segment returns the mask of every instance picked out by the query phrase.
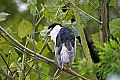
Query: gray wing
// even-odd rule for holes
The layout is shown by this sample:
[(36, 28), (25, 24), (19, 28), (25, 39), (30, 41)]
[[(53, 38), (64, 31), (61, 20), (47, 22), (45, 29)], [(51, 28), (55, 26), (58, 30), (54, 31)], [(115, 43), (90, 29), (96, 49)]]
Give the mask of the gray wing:
[(71, 51), (73, 47), (74, 49), (75, 47), (75, 38), (74, 33), (70, 30), (72, 29), (66, 28), (62, 28), (64, 29), (61, 29), (57, 36), (56, 41), (56, 45), (57, 47), (61, 47), (63, 43), (64, 45), (65, 43), (65, 47), (69, 50), (67, 51)]

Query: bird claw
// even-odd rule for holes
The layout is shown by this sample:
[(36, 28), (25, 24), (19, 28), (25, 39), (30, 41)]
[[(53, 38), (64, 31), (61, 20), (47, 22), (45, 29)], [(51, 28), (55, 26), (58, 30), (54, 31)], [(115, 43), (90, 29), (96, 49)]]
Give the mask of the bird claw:
[(70, 65), (69, 67), (68, 65), (68, 71), (71, 71), (72, 70)]

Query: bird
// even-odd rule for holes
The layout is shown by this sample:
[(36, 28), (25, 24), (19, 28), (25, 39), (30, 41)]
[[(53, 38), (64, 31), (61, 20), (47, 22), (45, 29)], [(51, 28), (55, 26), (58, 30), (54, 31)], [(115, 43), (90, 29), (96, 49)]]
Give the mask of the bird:
[(74, 60), (76, 53), (76, 41), (75, 36), (71, 29), (66, 27), (64, 27), (60, 24), (58, 23), (54, 23), (52, 24), (48, 27), (48, 31), (44, 37), (43, 39), (44, 39), (48, 36), (50, 36), (53, 41), (55, 44), (55, 50), (54, 48), (55, 52), (55, 56), (57, 59), (58, 65), (60, 69), (63, 69), (68, 63), (68, 70), (71, 70), (72, 62), (74, 62)]

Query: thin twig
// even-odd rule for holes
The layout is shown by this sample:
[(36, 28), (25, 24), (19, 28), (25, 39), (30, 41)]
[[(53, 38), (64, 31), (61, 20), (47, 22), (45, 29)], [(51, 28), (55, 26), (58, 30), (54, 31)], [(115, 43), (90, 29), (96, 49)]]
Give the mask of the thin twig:
[[(30, 68), (27, 73), (26, 72), (25, 78), (25, 80), (27, 76), (31, 70), (35, 63), (36, 62), (34, 62), (31, 67), (29, 65)], [(24, 63), (29, 64), (27, 62)]]
[(13, 78), (9, 75), (5, 73), (2, 69), (1, 67), (0, 69), (0, 73), (1, 73), (11, 80), (13, 80)]
[(66, 17), (69, 11), (68, 9), (66, 13), (65, 11), (65, 14), (60, 22), (61, 25), (62, 22)]
[(57, 80), (60, 76), (60, 75), (56, 77), (55, 80)]
[(67, 1), (71, 4), (77, 9), (81, 12), (93, 19), (97, 21), (98, 23), (102, 24), (102, 22), (97, 19), (86, 12), (85, 12), (72, 3), (70, 0)]
[(40, 18), (39, 19), (35, 25), (36, 27), (38, 25), (40, 21), (44, 18), (44, 15)]
[[(2, 36), (6, 40), (11, 43), (12, 45), (24, 52), (23, 51), (34, 57), (35, 55), (37, 55), (37, 57), (39, 57), (40, 60), (48, 64), (51, 64), (51, 65), (56, 65), (55, 61), (54, 60), (49, 59), (41, 55), (37, 54), (34, 53), (34, 51), (31, 50), (22, 45), (21, 43), (20, 43), (9, 34), (0, 26), (0, 29), (10, 40), (7, 39), (6, 37), (3, 36), (1, 33), (0, 35), (2, 35)], [(12, 42), (14, 42), (12, 43)], [(51, 62), (53, 62), (51, 63)], [(11, 41), (10, 41), (11, 40)], [(53, 63), (53, 64), (52, 64)]]
[[(6, 38), (1, 34), (0, 34), (3, 38), (13, 45), (15, 46), (15, 48), (19, 50), (18, 48), (20, 47), (18, 47), (9, 40)], [(30, 67), (30, 68), (26, 74), (25, 77), (26, 78), (28, 74), (31, 70), (32, 69), (34, 68), (32, 68), (35, 63), (34, 62), (32, 66), (29, 66), (28, 63), (29, 62), (24, 62)], [(50, 76), (42, 72), (39, 72), (42, 74), (50, 78), (51, 80), (52, 78)], [(19, 65), (19, 63), (18, 65), (16, 60), (14, 60), (18, 67), (22, 70), (22, 69)], [(5, 75), (9, 76), (10, 75), (7, 75), (4, 71), (4, 75)], [(28, 61), (31, 62), (31, 61), (32, 60)], [(22, 50), (21, 48), (20, 50)], [(1, 69), (0, 71), (1, 73)], [(34, 57), (34, 56), (33, 55), (33, 57)], [(36, 69), (35, 68), (35, 70), (36, 70)], [(11, 77), (12, 76), (10, 76), (10, 77)]]
[(66, 80), (72, 80), (77, 77), (75, 76)]
[(118, 13), (120, 14), (120, 12), (116, 6), (114, 6)]
[(12, 72), (9, 67), (6, 61), (2, 55), (0, 52), (0, 54), (7, 67), (11, 74), (12, 75), (13, 75)]
[(51, 79), (52, 80), (52, 78), (48, 75), (42, 72), (40, 73)]
[(17, 66), (17, 68), (18, 66), (21, 71), (23, 70), (16, 60), (15, 59), (15, 63)]
[(41, 54), (42, 54), (43, 50), (46, 48), (47, 44), (47, 42), (50, 40), (46, 39), (44, 42), (44, 45), (43, 43), (42, 47), (38, 53)]
[(54, 75), (52, 80), (55, 80), (55, 76), (56, 76), (59, 70), (60, 69), (57, 69)]
[(71, 26), (77, 33), (79, 36), (79, 33), (77, 29), (72, 25)]
[[(36, 51), (35, 38), (35, 16), (33, 16), (33, 22), (32, 26), (33, 30), (32, 32), (33, 44), (33, 49), (35, 53), (36, 54), (37, 54)], [(40, 80), (41, 79), (40, 74), (40, 69), (38, 61), (38, 57), (36, 56), (35, 55), (37, 69), (38, 69), (38, 80)]]
[[(50, 59), (38, 54), (35, 54), (35, 52), (27, 48), (20, 43), (9, 34), (0, 26), (0, 32), (3, 32), (7, 38), (8, 37), (13, 43), (14, 41), (15, 47), (16, 45), (19, 49), (32, 56), (36, 56), (42, 61), (50, 65), (55, 66), (58, 68), (59, 68), (58, 64), (53, 60)], [(73, 75), (81, 78), (84, 80), (90, 80), (81, 75), (71, 70), (71, 71), (64, 68), (63, 68), (62, 72), (63, 70), (65, 72)], [(3, 38), (4, 38), (4, 37), (3, 36)]]
[[(30, 68), (27, 74), (26, 73), (26, 77), (28, 74), (31, 70), (31, 69), (35, 70), (37, 69), (33, 69), (33, 67), (35, 63), (35, 61), (32, 65), (31, 67), (27, 62), (25, 62)], [(44, 75), (52, 80), (52, 78), (48, 75), (42, 72), (39, 72)]]

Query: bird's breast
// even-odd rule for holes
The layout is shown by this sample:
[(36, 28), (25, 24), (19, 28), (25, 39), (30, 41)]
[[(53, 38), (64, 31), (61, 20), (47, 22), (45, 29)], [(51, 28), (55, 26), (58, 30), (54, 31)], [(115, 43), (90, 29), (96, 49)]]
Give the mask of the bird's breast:
[(69, 62), (69, 56), (67, 48), (66, 49), (65, 45), (62, 45), (62, 49), (60, 55), (61, 53), (61, 57), (62, 61), (66, 63)]

